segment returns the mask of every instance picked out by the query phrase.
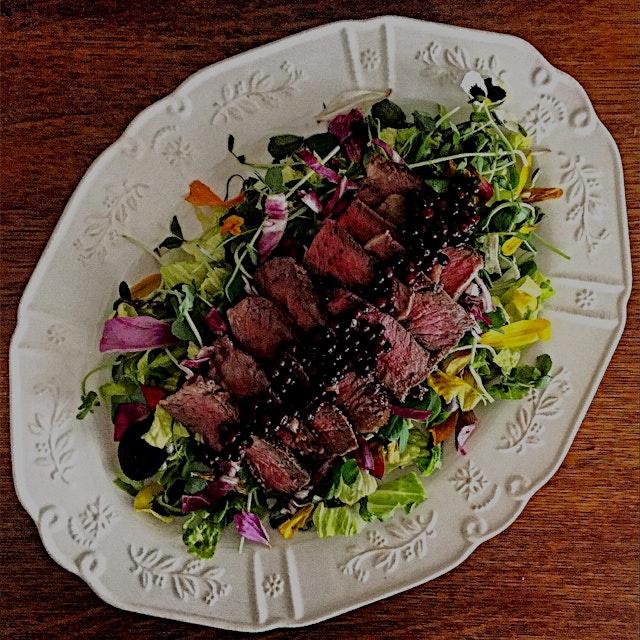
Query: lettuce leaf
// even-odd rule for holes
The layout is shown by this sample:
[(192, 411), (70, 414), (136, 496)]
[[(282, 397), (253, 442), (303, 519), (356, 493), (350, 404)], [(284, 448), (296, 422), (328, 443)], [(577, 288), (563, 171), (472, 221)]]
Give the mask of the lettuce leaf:
[(403, 476), (380, 485), (377, 491), (367, 498), (367, 509), (373, 516), (382, 521), (389, 520), (397, 507), (402, 507), (407, 514), (428, 497), (420, 479), (413, 471)]
[(375, 492), (378, 487), (376, 479), (367, 472), (358, 469), (358, 473), (355, 479), (352, 483), (346, 483), (342, 475), (334, 494), (334, 498), (348, 505), (353, 505), (358, 502), (361, 498), (365, 497)]
[(358, 534), (366, 524), (365, 520), (360, 516), (358, 505), (335, 507), (326, 507), (321, 501), (313, 512), (313, 522), (316, 528), (318, 536), (322, 538), (330, 537), (339, 535), (350, 536)]

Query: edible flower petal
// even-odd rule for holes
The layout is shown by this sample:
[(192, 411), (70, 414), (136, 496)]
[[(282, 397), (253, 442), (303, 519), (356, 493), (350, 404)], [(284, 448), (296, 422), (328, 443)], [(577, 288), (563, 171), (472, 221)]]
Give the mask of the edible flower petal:
[(196, 206), (219, 206), (230, 207), (240, 203), (244, 200), (244, 195), (242, 192), (236, 197), (226, 201), (223, 200), (216, 194), (205, 184), (198, 180), (196, 180), (190, 183), (190, 193), (185, 199)]
[(290, 518), (278, 526), (278, 530), (285, 540), (290, 540), (297, 531), (306, 525), (314, 509), (314, 503), (310, 503), (300, 508), (291, 518)]
[(159, 273), (149, 275), (142, 279), (130, 288), (130, 291), (132, 299), (141, 299), (147, 297), (161, 285), (162, 281), (162, 275)]
[(138, 512), (148, 513), (161, 520), (166, 523), (169, 523), (173, 521), (173, 516), (167, 516), (160, 514), (153, 510), (153, 502), (156, 496), (163, 492), (164, 488), (160, 483), (155, 482), (147, 485), (138, 492), (134, 499), (134, 510)]
[(249, 540), (263, 545), (270, 546), (269, 536), (263, 524), (260, 519), (255, 513), (249, 512), (243, 509), (240, 513), (235, 515), (234, 519), (236, 528), (240, 535)]
[(101, 353), (118, 353), (145, 350), (174, 344), (179, 340), (171, 333), (171, 324), (161, 321), (149, 316), (138, 316), (134, 317), (118, 317), (109, 319), (105, 323), (99, 347)]
[(222, 225), (219, 233), (223, 236), (230, 232), (231, 235), (238, 236), (242, 231), (242, 225), (244, 224), (244, 220), (242, 217), (235, 215), (231, 215), (225, 219)]
[(551, 324), (549, 320), (541, 318), (517, 321), (506, 325), (497, 330), (490, 330), (484, 333), (480, 337), (480, 343), (496, 348), (509, 347), (507, 348), (523, 347), (539, 340), (549, 340), (551, 333)]

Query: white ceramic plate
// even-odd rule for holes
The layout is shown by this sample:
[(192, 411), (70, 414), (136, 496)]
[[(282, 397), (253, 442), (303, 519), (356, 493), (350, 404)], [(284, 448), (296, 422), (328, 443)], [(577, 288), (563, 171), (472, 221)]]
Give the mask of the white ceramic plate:
[[(630, 260), (621, 162), (613, 140), (597, 118), (585, 92), (572, 78), (552, 67), (533, 47), (513, 37), (385, 16), (373, 20), (338, 23), (308, 31), (201, 70), (169, 96), (146, 109), (94, 163), (74, 193), (24, 295), (11, 348), (11, 418), (14, 479), (20, 500), (37, 524), (45, 548), (60, 565), (83, 578), (104, 600), (120, 608), (229, 629), (249, 631), (309, 624), (393, 594), (436, 577), (461, 563), (480, 543), (506, 528), (561, 464), (622, 332), (630, 286)], [(287, 543), (275, 534), (271, 550), (247, 543), (239, 556), (233, 536), (225, 537), (215, 558), (206, 562), (189, 557), (181, 543), (179, 523), (167, 526), (132, 510), (130, 498), (113, 486), (117, 458), (108, 416), (103, 408), (80, 424), (75, 419), (81, 377), (97, 363), (97, 345), (102, 324), (121, 279), (133, 282), (153, 270), (153, 263), (121, 236), (125, 233), (152, 247), (165, 237), (171, 214), (189, 217), (190, 207), (183, 200), (191, 180), (201, 179), (222, 192), (228, 175), (238, 169), (226, 155), (228, 134), (235, 135), (237, 149), (248, 150), (275, 133), (310, 131), (321, 105), (349, 88), (393, 89), (393, 98), (405, 106), (437, 102), (452, 106), (465, 102), (458, 83), (471, 68), (501, 79), (511, 90), (510, 111), (549, 152), (543, 158), (539, 185), (562, 186), (565, 197), (544, 205), (549, 214), (541, 232), (572, 258), (569, 262), (542, 250), (540, 263), (558, 290), (546, 313), (553, 323), (553, 340), (543, 346), (553, 355), (555, 376), (548, 388), (519, 402), (506, 402), (481, 412), (481, 427), (470, 440), (467, 457), (458, 456), (448, 442), (443, 469), (424, 481), (430, 498), (413, 513), (367, 527), (358, 537), (322, 540), (303, 532)]]

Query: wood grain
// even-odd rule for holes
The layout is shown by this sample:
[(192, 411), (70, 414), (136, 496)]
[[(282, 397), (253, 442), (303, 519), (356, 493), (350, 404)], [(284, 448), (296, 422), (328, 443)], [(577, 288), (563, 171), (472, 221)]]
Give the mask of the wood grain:
[[(1, 6), (2, 100), (1, 208), (2, 216), (2, 298), (1, 346), (4, 371), (8, 371), (8, 350), (20, 296), (72, 191), (94, 158), (119, 136), (131, 119), (141, 110), (174, 89), (187, 76), (203, 66), (310, 27), (337, 20), (395, 13), (417, 18), (508, 33), (526, 38), (557, 67), (574, 76), (586, 88), (602, 121), (612, 133), (620, 149), (625, 171), (634, 274), (639, 275), (639, 61), (638, 4), (618, 0), (513, 2), (481, 0), (404, 1), (393, 6), (378, 0), (326, 3), (265, 0), (239, 3), (225, 0), (138, 1), (5, 0)], [(635, 290), (628, 307), (629, 319), (621, 341), (569, 453), (556, 475), (531, 501), (520, 518), (506, 531), (485, 543), (460, 567), (436, 580), (405, 593), (305, 629), (276, 631), (258, 635), (268, 639), (377, 637), (382, 638), (599, 638), (627, 640), (638, 635), (638, 479), (639, 299)], [(9, 638), (225, 638), (239, 635), (120, 611), (104, 603), (80, 580), (53, 563), (42, 546), (34, 524), (19, 504), (12, 484), (9, 435), (8, 375), (1, 381), (0, 489), (1, 505), (0, 590), (0, 635)]]

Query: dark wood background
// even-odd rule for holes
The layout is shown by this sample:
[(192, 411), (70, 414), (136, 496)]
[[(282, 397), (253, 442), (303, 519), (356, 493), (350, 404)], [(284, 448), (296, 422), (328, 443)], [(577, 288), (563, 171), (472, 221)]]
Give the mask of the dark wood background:
[[(402, 2), (352, 0), (348, 2), (189, 0), (160, 1), (4, 0), (1, 5), (2, 103), (2, 266), (1, 343), (2, 353), (0, 455), (1, 550), (0, 555), (0, 635), (13, 638), (222, 638), (240, 635), (119, 611), (102, 602), (84, 583), (55, 564), (43, 550), (35, 525), (19, 505), (12, 483), (9, 439), (7, 353), (20, 296), (69, 196), (93, 159), (117, 138), (138, 112), (168, 93), (198, 68), (298, 31), (332, 21), (394, 13), (427, 20), (508, 33), (530, 40), (554, 65), (574, 76), (589, 93), (597, 112), (619, 145), (625, 170), (635, 276), (639, 265), (639, 52), (638, 4), (627, 0), (503, 0), (406, 0)], [(482, 545), (464, 564), (439, 579), (389, 599), (308, 628), (259, 634), (261, 638), (554, 638), (632, 639), (638, 636), (638, 460), (639, 304), (637, 292), (632, 295), (626, 331), (568, 456), (554, 478), (533, 498), (520, 518), (505, 532)]]

